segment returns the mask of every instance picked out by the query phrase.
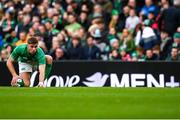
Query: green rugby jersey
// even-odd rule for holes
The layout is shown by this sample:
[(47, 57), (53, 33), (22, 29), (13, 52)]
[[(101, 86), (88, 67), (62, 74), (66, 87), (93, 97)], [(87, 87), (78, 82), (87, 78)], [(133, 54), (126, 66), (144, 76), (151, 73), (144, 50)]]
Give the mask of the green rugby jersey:
[(38, 65), (45, 64), (46, 62), (45, 55), (43, 51), (40, 47), (38, 47), (36, 53), (33, 55), (31, 55), (28, 51), (27, 44), (23, 44), (18, 46), (13, 50), (13, 51), (10, 57), (14, 60), (17, 61), (31, 64), (33, 65), (37, 64)]

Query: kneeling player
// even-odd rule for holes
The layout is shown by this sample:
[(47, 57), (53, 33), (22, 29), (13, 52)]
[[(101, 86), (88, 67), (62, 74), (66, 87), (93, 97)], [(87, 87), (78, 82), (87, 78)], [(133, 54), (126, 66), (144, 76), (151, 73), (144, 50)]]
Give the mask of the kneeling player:
[[(25, 88), (30, 86), (30, 76), (33, 70), (34, 66), (38, 66), (39, 74), (39, 81), (38, 85), (39, 87), (43, 87), (44, 85), (44, 80), (47, 79), (52, 67), (52, 57), (48, 55), (47, 56), (39, 46), (38, 48), (38, 40), (34, 37), (28, 39), (27, 44), (24, 44), (16, 47), (11, 54), (8, 60), (7, 61), (7, 66), (9, 70), (13, 77), (11, 83), (12, 86), (18, 86), (17, 83), (17, 81), (19, 78), (23, 80)], [(16, 72), (13, 63), (14, 61), (18, 61), (19, 67), (19, 76)]]

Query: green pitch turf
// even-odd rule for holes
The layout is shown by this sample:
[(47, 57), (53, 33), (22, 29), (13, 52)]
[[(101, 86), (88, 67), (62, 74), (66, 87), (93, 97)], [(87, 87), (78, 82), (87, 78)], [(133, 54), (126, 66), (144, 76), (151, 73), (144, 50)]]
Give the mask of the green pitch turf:
[(147, 119), (151, 119), (158, 118), (156, 119), (175, 118), (180, 118), (180, 88), (106, 88), (108, 87), (102, 88), (74, 87), (75, 88), (22, 88), (4, 87), (0, 87), (0, 118), (18, 118), (16, 119), (23, 118), (61, 118), (66, 119), (75, 118), (79, 119), (84, 118), (94, 119), (102, 118), (112, 119), (117, 118), (129, 119), (134, 118), (141, 119), (139, 118)]

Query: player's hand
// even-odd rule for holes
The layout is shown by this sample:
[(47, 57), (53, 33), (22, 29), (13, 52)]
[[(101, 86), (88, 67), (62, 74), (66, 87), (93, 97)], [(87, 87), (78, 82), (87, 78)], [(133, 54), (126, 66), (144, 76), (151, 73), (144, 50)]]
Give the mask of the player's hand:
[(39, 82), (37, 87), (44, 87), (44, 82)]
[(11, 85), (14, 87), (18, 86), (17, 85), (17, 79), (21, 78), (18, 76), (14, 76), (11, 81)]

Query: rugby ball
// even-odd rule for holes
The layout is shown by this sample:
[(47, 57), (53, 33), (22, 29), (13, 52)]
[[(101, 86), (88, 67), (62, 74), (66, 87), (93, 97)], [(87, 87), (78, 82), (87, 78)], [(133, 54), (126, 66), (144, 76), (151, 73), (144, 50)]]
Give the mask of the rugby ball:
[(22, 79), (18, 78), (16, 84), (17, 82), (17, 87), (23, 87), (24, 85), (24, 81)]

